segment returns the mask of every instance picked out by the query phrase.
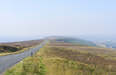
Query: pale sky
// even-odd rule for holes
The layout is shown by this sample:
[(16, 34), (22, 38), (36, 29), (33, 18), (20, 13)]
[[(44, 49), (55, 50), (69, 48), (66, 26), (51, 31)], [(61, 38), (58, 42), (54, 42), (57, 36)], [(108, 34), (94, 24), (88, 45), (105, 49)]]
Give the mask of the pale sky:
[(112, 36), (112, 37), (116, 35), (116, 0), (1, 0), (0, 3), (0, 37), (5, 38), (16, 38), (14, 37), (23, 38), (36, 38), (44, 36), (56, 35), (77, 36), (83, 35), (84, 36)]

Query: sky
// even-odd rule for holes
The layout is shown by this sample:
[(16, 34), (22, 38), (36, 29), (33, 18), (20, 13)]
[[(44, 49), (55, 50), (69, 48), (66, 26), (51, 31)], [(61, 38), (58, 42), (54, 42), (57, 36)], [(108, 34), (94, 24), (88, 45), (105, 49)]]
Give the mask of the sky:
[(116, 34), (115, 30), (116, 28), (116, 0), (1, 0), (0, 3), (0, 41), (20, 40), (32, 39), (36, 39), (41, 37), (48, 36), (58, 35), (63, 36), (79, 36), (96, 37), (110, 37), (114, 38)]

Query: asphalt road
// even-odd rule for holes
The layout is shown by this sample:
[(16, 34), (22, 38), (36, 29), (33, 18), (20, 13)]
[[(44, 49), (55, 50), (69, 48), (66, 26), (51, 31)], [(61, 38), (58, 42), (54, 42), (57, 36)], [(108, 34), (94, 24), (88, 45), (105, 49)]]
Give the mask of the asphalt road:
[(0, 75), (6, 70), (14, 65), (23, 59), (27, 57), (32, 55), (33, 54), (34, 54), (41, 48), (46, 44), (46, 41), (43, 42), (39, 45), (33, 48), (29, 48), (31, 49), (25, 51), (22, 53), (10, 55), (4, 56), (0, 56)]

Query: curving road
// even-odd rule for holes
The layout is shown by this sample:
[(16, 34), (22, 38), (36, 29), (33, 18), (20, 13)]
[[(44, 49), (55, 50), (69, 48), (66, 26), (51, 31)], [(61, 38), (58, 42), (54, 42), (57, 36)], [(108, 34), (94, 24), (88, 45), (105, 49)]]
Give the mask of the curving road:
[(42, 42), (40, 45), (39, 45), (33, 48), (29, 48), (31, 49), (25, 51), (22, 53), (10, 55), (4, 56), (0, 56), (0, 75), (7, 69), (9, 68), (23, 59), (27, 57), (32, 55), (33, 54), (34, 54), (41, 48), (45, 45), (47, 41)]

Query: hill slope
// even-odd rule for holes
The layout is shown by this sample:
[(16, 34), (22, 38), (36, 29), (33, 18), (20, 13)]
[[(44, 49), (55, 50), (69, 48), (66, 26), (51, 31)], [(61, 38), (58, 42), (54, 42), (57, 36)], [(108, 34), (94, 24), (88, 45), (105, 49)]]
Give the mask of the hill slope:
[(95, 46), (96, 46), (96, 44), (90, 41), (81, 39), (79, 38), (68, 37), (64, 37), (60, 36), (61, 37), (58, 36), (54, 37), (50, 37), (52, 41), (53, 40), (54, 40), (58, 42), (73, 43), (82, 45)]
[(53, 41), (51, 42), (43, 48), (35, 55), (31, 57), (27, 58), (22, 62), (18, 64), (12, 68), (8, 70), (5, 74), (6, 75), (116, 75), (116, 51), (111, 49), (105, 48), (100, 48), (88, 46), (74, 44), (70, 43), (58, 42), (53, 42)]

